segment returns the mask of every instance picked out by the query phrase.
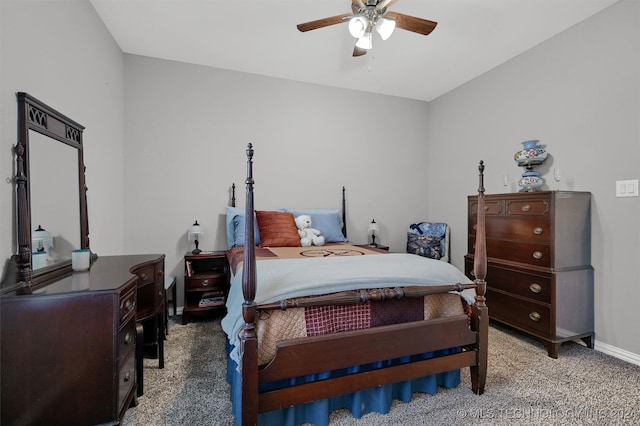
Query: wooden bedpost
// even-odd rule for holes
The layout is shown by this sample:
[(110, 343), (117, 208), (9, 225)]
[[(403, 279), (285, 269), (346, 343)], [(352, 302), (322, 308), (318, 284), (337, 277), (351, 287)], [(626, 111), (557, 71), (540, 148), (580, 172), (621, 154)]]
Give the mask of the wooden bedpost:
[(255, 326), (256, 316), (255, 298), (256, 290), (256, 269), (254, 224), (254, 209), (252, 160), (254, 151), (251, 142), (246, 148), (247, 162), (246, 195), (245, 216), (245, 231), (242, 285), (244, 300), (242, 308), (243, 318), (245, 323), (240, 333), (241, 346), (242, 390), (242, 425), (257, 425), (258, 421), (258, 346)]
[(231, 192), (231, 204), (229, 204), (233, 207), (236, 207), (235, 188), (236, 189), (235, 183), (232, 183)]
[(484, 394), (487, 370), (488, 344), (488, 309), (485, 303), (486, 284), (485, 280), (487, 268), (486, 237), (485, 218), (484, 181), (484, 164), (481, 160), (478, 167), (479, 173), (476, 242), (473, 273), (475, 278), (476, 290), (475, 302), (473, 306), (473, 320), (472, 327), (478, 334), (477, 364), (471, 367), (472, 390), (477, 394)]
[(342, 232), (345, 238), (347, 238), (346, 217), (346, 201), (345, 192), (345, 188), (343, 185), (342, 190), (342, 213), (341, 211), (342, 216), (342, 220), (343, 224), (342, 228)]

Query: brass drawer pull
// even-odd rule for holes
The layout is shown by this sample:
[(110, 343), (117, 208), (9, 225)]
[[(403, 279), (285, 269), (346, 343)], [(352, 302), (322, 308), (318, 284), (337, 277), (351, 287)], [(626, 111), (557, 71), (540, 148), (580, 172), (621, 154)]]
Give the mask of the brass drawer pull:
[(127, 299), (124, 304), (124, 308), (128, 311), (132, 310), (133, 306), (133, 301), (132, 303), (131, 299)]
[(207, 286), (209, 285), (209, 281), (210, 280), (206, 279), (202, 281), (202, 286), (206, 287)]
[(536, 283), (532, 283), (529, 287), (530, 291), (531, 291), (534, 293), (539, 293), (543, 290), (542, 289), (540, 285)]
[(142, 280), (147, 280), (148, 277), (146, 273), (141, 273), (141, 276)]
[(527, 212), (531, 210), (531, 206), (527, 204), (521, 207), (521, 209), (523, 212)]
[(125, 335), (124, 342), (127, 346), (130, 342), (131, 344), (132, 338), (131, 333), (128, 333)]
[(538, 251), (534, 251), (536, 252), (533, 252), (533, 258), (537, 260), (538, 260), (542, 259), (543, 255), (542, 252)]
[(539, 235), (543, 234), (543, 228), (539, 227), (535, 227), (537, 228), (534, 228), (533, 233), (537, 235)]
[(477, 224), (474, 224), (473, 226), (473, 230), (477, 230)]
[(485, 211), (489, 211), (489, 206), (485, 206), (484, 209)]
[(539, 322), (541, 319), (541, 315), (537, 312), (534, 311), (529, 314), (529, 318), (533, 321), (535, 322)]

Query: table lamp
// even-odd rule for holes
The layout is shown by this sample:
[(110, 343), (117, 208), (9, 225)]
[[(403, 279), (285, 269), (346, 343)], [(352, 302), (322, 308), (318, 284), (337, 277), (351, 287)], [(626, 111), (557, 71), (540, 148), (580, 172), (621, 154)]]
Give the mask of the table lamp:
[(378, 223), (375, 222), (374, 218), (368, 226), (368, 234), (371, 235), (372, 239), (371, 246), (377, 247), (377, 245), (375, 241), (376, 236), (379, 232), (379, 227)]
[(202, 251), (198, 248), (199, 242), (199, 238), (201, 238), (204, 234), (200, 226), (196, 220), (194, 224), (189, 227), (188, 232), (188, 241), (195, 241), (195, 248), (192, 252), (192, 254), (198, 254)]
[(32, 250), (39, 252), (46, 252), (48, 248), (53, 248), (53, 239), (49, 232), (47, 231), (39, 225), (37, 229), (33, 232), (32, 239), (33, 241), (32, 246), (33, 244)]

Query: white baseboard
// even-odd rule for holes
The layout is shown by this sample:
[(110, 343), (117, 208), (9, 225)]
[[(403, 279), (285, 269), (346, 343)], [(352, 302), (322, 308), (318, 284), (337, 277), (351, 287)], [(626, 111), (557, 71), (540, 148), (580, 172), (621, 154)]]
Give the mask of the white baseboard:
[(622, 360), (636, 365), (640, 366), (640, 355), (619, 348), (596, 340), (594, 343), (594, 349), (598, 351)]

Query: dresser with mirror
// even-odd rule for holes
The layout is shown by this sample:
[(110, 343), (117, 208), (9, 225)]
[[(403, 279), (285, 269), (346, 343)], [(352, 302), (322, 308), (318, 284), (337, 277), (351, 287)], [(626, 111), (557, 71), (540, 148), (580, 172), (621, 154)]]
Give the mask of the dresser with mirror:
[[(18, 111), (18, 138), (15, 148), (15, 201), (16, 211), (15, 254), (7, 262), (0, 292), (0, 424), (118, 424), (129, 407), (136, 403), (141, 389), (141, 361), (142, 327), (135, 322), (139, 281), (148, 279), (146, 271), (155, 271), (153, 279), (163, 282), (164, 254), (106, 256), (90, 255), (90, 269), (83, 271), (73, 271), (71, 252), (77, 249), (90, 249), (83, 149), (83, 126), (30, 95), (21, 92), (16, 94)], [(41, 238), (42, 231), (47, 231), (47, 238)]]

